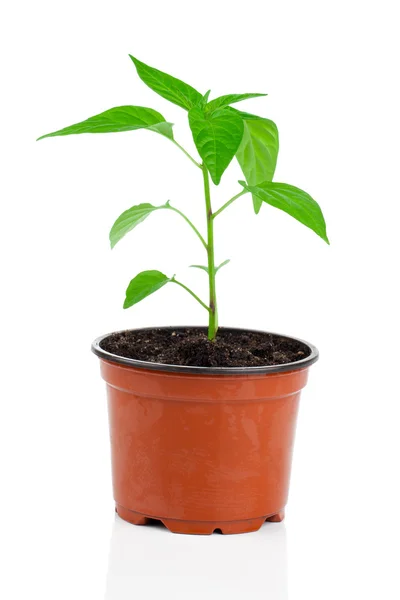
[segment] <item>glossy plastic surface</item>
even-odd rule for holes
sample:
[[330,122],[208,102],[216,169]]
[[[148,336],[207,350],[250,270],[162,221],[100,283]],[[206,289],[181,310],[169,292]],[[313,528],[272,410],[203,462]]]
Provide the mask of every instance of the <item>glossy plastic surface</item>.
[[102,375],[107,384],[112,455],[113,485],[117,511],[123,519],[136,524],[146,524],[151,519],[161,520],[171,531],[185,533],[211,533],[217,529],[225,533],[237,533],[257,530],[265,520],[281,521],[287,501],[291,461],[300,391],[306,385],[308,369],[260,375],[239,375],[227,376],[182,374],[136,369],[101,360]]

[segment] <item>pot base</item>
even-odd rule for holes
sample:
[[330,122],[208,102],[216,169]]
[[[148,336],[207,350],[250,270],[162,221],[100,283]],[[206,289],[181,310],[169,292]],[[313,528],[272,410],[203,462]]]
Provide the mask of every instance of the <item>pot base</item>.
[[145,525],[155,521],[160,521],[167,529],[173,533],[205,535],[211,535],[214,531],[218,531],[224,534],[234,534],[254,532],[260,529],[265,521],[277,523],[283,521],[285,514],[284,509],[274,514],[252,519],[237,521],[221,521],[217,522],[209,521],[190,521],[152,517],[147,515],[130,510],[116,503],[116,511],[120,518],[130,523],[137,525]]

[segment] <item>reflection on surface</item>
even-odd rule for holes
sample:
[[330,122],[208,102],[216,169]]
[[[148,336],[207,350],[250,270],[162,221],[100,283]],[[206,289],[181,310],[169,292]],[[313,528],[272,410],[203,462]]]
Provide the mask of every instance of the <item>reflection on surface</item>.
[[252,600],[287,600],[287,550],[285,523],[267,523],[256,533],[228,536],[214,534],[210,536],[194,536],[171,534],[161,525],[137,526],[130,525],[116,516],[112,534],[105,600],[131,600],[136,597],[146,600],[161,597],[177,600],[197,599],[248,598]]

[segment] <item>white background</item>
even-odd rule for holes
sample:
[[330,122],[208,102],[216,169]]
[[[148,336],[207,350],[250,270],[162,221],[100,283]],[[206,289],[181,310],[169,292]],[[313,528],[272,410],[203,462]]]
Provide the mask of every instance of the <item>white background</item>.
[[[27,598],[64,599],[242,598],[284,600],[399,598],[399,318],[399,151],[398,20],[395,1],[331,1],[161,2],[84,1],[54,2],[40,0],[6,3],[1,19],[2,70],[1,181],[2,228],[1,425],[1,596],[10,600]],[[281,150],[275,179],[304,188],[322,205],[332,246],[285,214],[265,205],[256,218],[249,197],[241,198],[217,220],[217,260],[232,259],[218,276],[221,324],[271,330],[302,337],[319,346],[321,361],[314,366],[302,400],[286,524],[267,524],[257,533],[240,536],[177,537],[160,528],[136,528],[113,518],[105,392],[90,345],[92,339],[111,330],[148,325],[204,323],[203,310],[177,286],[167,287],[130,311],[121,310],[127,282],[143,268],[177,275],[205,297],[206,275],[187,266],[204,260],[200,244],[177,215],[159,211],[110,251],[107,232],[118,215],[134,203],[171,201],[204,227],[204,213],[200,173],[168,140],[147,131],[49,139],[36,143],[34,138],[117,105],[132,104],[154,107],[175,124],[176,138],[195,154],[184,111],[154,94],[138,78],[127,53],[215,95],[236,92],[267,92],[267,97],[242,103],[241,108],[276,120],[280,131]],[[212,196],[216,208],[238,191],[239,168],[233,163]]]

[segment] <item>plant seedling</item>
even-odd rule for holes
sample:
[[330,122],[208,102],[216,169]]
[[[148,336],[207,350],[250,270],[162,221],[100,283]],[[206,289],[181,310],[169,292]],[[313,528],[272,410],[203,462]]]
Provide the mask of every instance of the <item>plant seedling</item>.
[[[231,105],[247,99],[267,95],[258,93],[228,94],[209,101],[210,91],[203,95],[191,86],[172,76],[145,64],[134,57],[130,56],[141,80],[156,93],[187,111],[189,125],[201,162],[192,157],[174,138],[173,125],[158,112],[150,108],[138,106],[121,106],[113,108],[73,125],[45,135],[40,138],[87,133],[105,133],[147,129],[167,138],[186,155],[193,165],[201,171],[203,180],[207,234],[205,239],[193,222],[181,211],[168,202],[159,206],[144,203],[133,206],[121,214],[110,230],[110,242],[112,248],[128,233],[155,211],[168,210],[176,212],[191,228],[203,246],[207,256],[207,265],[190,265],[205,271],[208,276],[209,299],[207,303],[202,300],[189,288],[174,276],[170,277],[157,270],[144,271],[135,276],[128,285],[123,307],[129,308],[169,283],[177,284],[190,294],[208,313],[208,339],[214,341],[218,328],[218,316],[216,286],[216,274],[229,260],[216,265],[214,254],[214,221],[236,200],[246,194],[251,194],[255,213],[259,212],[263,202],[287,213],[312,230],[329,244],[324,217],[318,204],[309,194],[294,186],[273,181],[279,147],[278,131],[274,121],[238,110]],[[235,156],[244,175],[237,193],[214,212],[211,202],[210,178],[215,185],[219,184],[222,176]]]

